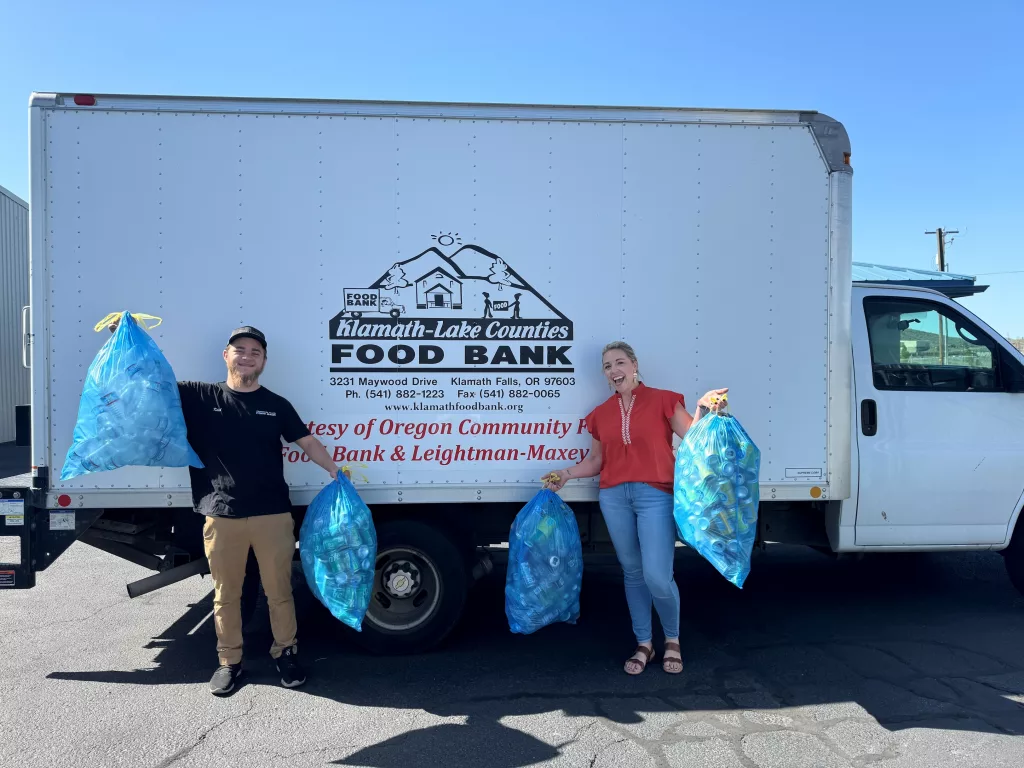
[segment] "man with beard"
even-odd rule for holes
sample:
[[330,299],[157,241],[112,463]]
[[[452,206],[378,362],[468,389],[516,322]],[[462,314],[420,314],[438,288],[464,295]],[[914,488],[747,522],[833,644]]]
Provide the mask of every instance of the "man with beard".
[[205,468],[190,467],[194,511],[205,516],[204,545],[215,590],[214,613],[219,665],[209,684],[213,695],[225,695],[234,690],[242,671],[243,647],[241,597],[250,547],[255,555],[267,600],[274,641],[270,652],[277,665],[283,687],[294,688],[305,682],[305,674],[297,659],[296,615],[291,586],[292,564],[295,551],[294,525],[287,483],[284,479],[281,438],[298,444],[308,457],[335,478],[339,470],[324,447],[308,430],[289,401],[258,383],[267,361],[267,340],[262,332],[249,325],[233,331],[223,354],[227,369],[227,380],[217,383],[182,381],[178,385],[189,441]]

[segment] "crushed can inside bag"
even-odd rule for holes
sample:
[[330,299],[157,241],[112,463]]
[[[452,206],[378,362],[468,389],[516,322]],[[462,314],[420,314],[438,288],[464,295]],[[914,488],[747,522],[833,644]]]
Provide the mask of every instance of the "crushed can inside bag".
[[115,319],[120,319],[117,329],[103,345],[89,367],[84,383],[71,445],[61,472],[61,480],[68,480],[78,476],[130,466],[169,467],[204,466],[189,444],[175,375],[172,368],[143,325],[150,321],[156,321],[150,329],[160,324],[160,319],[153,316],[124,312],[110,315],[95,326],[97,331],[103,330]]
[[736,418],[730,414],[711,412],[691,426],[676,454],[674,485],[674,517],[680,538],[714,566],[728,581],[741,588],[750,571],[750,559],[758,528],[760,452]]
[[340,621],[359,632],[373,593],[377,550],[377,538],[371,512],[349,480],[340,471],[336,479],[322,489],[308,506],[300,531],[300,558],[307,582],[314,595]]
[[505,589],[506,613],[511,631],[518,634],[530,634],[548,625],[560,622],[575,624],[580,614],[580,596],[583,566],[581,541],[574,512],[552,491],[544,488],[518,514],[511,528],[509,542],[509,558]]

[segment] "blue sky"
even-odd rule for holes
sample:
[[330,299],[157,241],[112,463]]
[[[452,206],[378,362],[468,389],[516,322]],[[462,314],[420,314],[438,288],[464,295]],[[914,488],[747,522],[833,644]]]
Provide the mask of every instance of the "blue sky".
[[0,185],[27,196],[27,99],[33,90],[259,96],[815,109],[843,121],[852,138],[854,169],[854,255],[857,260],[924,268],[934,265],[935,241],[922,233],[940,226],[962,231],[948,251],[950,270],[980,275],[989,292],[964,302],[1002,333],[1024,337],[1024,190],[1020,169],[1024,140],[1024,54],[1019,31],[1024,27],[1024,2],[1017,0],[827,3],[792,0],[673,2],[364,2],[90,2],[0,0]]

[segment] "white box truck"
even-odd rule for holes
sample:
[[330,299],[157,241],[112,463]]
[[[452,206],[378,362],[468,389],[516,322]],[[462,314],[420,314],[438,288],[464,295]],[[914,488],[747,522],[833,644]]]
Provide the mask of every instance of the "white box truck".
[[[582,417],[609,395],[600,368],[601,346],[620,337],[634,344],[647,383],[684,392],[691,410],[700,392],[727,385],[733,411],[762,450],[760,542],[800,543],[834,552],[976,549],[1003,550],[1017,587],[1024,587],[1024,532],[1015,535],[1024,489],[1024,357],[965,308],[935,292],[851,283],[851,149],[842,124],[815,112],[267,100],[36,93],[31,100],[31,261],[32,474],[5,495],[25,499],[25,524],[4,529],[21,540],[22,562],[0,566],[6,587],[25,587],[77,538],[158,571],[128,590],[135,595],[204,569],[185,469],[126,468],[59,481],[77,413],[84,372],[104,339],[92,325],[111,311],[145,312],[164,318],[153,334],[181,379],[221,380],[226,332],[242,323],[259,326],[271,342],[264,384],[289,398],[339,463],[362,463],[360,491],[373,510],[380,540],[375,596],[359,640],[378,650],[410,651],[437,644],[458,620],[468,586],[546,471],[583,459],[592,445]],[[587,550],[607,546],[594,480],[570,482],[561,493],[577,513]],[[281,446],[297,519],[327,478],[294,447]]]

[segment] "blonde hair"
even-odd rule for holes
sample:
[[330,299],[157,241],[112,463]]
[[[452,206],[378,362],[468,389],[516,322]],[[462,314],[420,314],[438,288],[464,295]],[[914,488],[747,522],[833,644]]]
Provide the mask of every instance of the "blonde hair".
[[637,357],[631,345],[623,341],[614,341],[604,346],[602,353],[602,358],[610,351],[618,350],[624,353],[632,363],[638,365]]

